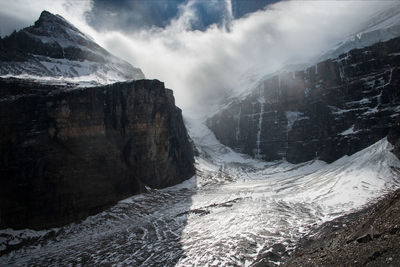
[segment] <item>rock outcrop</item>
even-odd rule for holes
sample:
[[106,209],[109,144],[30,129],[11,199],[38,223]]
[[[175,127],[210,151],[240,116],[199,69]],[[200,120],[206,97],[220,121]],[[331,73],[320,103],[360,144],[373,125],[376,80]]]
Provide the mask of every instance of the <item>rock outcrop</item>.
[[[347,215],[326,223],[319,228],[314,230],[307,236],[303,238],[295,251],[287,261],[282,266],[399,266],[400,262],[400,189],[389,194],[377,203],[358,212]],[[253,266],[266,266],[261,262]]]
[[388,140],[393,146],[392,152],[396,155],[396,157],[400,159],[400,117],[397,117],[397,118],[393,127],[391,128],[387,137]]
[[48,85],[13,78],[0,80],[0,180],[0,228],[29,228],[38,229],[56,226],[80,219],[100,211],[122,199],[145,190],[145,186],[161,188],[179,183],[194,175],[193,153],[183,121],[180,108],[176,108],[172,91],[164,88],[164,84],[156,80],[142,80],[118,83],[103,86],[82,88],[75,85]]
[[285,159],[293,163],[303,162],[316,158],[331,162],[343,156],[352,154],[370,145],[386,136],[395,123],[400,113],[400,37],[386,42],[382,42],[366,48],[353,50],[336,58],[321,62],[303,71],[285,72],[262,81],[256,89],[243,100],[236,100],[207,120],[207,125],[222,143],[240,152],[265,160],[274,160]]

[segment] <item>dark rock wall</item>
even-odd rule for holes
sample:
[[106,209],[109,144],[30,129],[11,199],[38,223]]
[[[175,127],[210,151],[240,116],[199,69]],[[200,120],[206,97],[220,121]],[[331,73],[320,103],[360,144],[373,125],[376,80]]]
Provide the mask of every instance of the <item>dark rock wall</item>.
[[400,159],[400,115],[398,118],[397,116],[395,123],[391,129],[390,128],[389,133],[387,137],[388,140],[393,146],[392,152],[396,155],[396,157]]
[[181,110],[175,106],[172,91],[164,88],[164,84],[155,80],[144,80],[87,88],[72,88],[43,85],[11,79],[0,79],[1,98],[0,103],[0,228],[33,228],[38,229],[61,225],[94,214],[124,198],[143,191],[145,185],[155,188],[160,188],[176,184],[191,177],[194,173],[192,148],[182,119]]
[[232,102],[229,106],[207,120],[207,125],[222,143],[239,151],[264,160],[276,160],[285,158],[290,162],[296,163],[318,158],[331,162],[345,155],[354,153],[386,136],[400,113],[400,37],[362,49],[353,50],[334,59],[321,62],[305,70],[291,73],[282,73],[265,80],[245,99]]

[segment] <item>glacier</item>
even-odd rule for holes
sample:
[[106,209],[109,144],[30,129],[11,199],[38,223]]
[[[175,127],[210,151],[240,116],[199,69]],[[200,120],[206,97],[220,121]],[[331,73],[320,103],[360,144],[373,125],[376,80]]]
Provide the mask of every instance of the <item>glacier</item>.
[[[0,231],[0,265],[24,265],[71,264],[153,266],[251,266],[257,258],[270,252],[278,245],[283,247],[284,253],[291,253],[298,240],[312,229],[325,222],[359,209],[375,201],[382,195],[400,187],[400,161],[390,152],[391,146],[385,138],[353,155],[344,157],[330,164],[317,160],[295,165],[284,161],[264,162],[236,152],[218,142],[214,135],[199,118],[186,118],[187,128],[200,154],[196,158],[196,175],[181,184],[161,190],[149,188],[147,193],[136,195],[121,201],[110,209],[88,218],[81,222],[42,231],[5,229]],[[270,259],[270,264],[280,264],[278,259]]]

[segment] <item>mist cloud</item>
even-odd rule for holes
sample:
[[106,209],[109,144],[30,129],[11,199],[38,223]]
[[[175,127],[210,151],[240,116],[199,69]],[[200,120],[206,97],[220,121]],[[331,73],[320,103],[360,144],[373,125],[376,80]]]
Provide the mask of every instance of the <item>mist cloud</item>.
[[148,78],[157,78],[165,82],[167,86],[174,89],[178,104],[184,108],[205,106],[213,101],[231,94],[231,90],[247,85],[243,82],[243,75],[254,70],[262,74],[273,72],[289,62],[303,62],[325,50],[349,34],[358,30],[369,17],[379,9],[385,8],[385,3],[379,2],[325,2],[319,1],[301,2],[283,2],[270,6],[265,10],[254,13],[247,17],[233,21],[228,30],[224,27],[211,26],[205,32],[188,30],[195,15],[190,5],[185,6],[186,10],[177,20],[172,21],[170,25],[164,29],[156,29],[129,35],[116,32],[103,34],[102,39],[103,45],[119,56],[127,59],[134,64],[141,67]]
[[[341,1],[285,1],[269,6],[264,10],[253,13],[241,19],[232,20],[231,13],[226,13],[225,25],[211,25],[206,31],[194,31],[190,29],[197,16],[193,7],[195,0],[181,6],[180,16],[173,20],[164,28],[153,28],[137,32],[109,31],[96,31],[86,23],[85,12],[90,12],[91,2],[79,1],[81,10],[75,14],[72,7],[60,1],[50,8],[45,6],[52,1],[42,1],[40,8],[35,1],[35,12],[45,8],[57,13],[72,21],[79,28],[90,35],[101,45],[114,54],[130,62],[143,70],[147,78],[155,78],[165,82],[166,86],[173,89],[178,105],[186,111],[203,108],[216,101],[232,94],[232,90],[243,90],[249,84],[245,78],[248,73],[266,74],[275,71],[288,63],[304,62],[317,55],[348,35],[361,29],[365,22],[375,13],[391,6],[394,2],[378,1],[357,1],[353,2]],[[227,7],[231,2],[227,0]],[[0,10],[4,10],[0,4]]]

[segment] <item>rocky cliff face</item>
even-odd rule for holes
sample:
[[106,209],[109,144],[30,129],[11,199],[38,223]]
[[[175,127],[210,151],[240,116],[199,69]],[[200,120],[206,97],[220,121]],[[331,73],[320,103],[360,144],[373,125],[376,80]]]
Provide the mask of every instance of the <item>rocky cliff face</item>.
[[181,110],[175,106],[172,91],[164,88],[164,84],[156,80],[142,80],[120,83],[97,87],[81,88],[74,85],[65,86],[45,85],[24,80],[12,79],[0,79],[0,165],[0,228],[33,228],[38,229],[61,225],[97,212],[121,199],[143,191],[145,186],[160,188],[176,184],[191,177],[194,173],[192,150],[182,118]]
[[321,62],[303,71],[281,73],[261,82],[257,88],[243,100],[237,100],[207,120],[207,125],[221,142],[239,151],[264,160],[286,159],[290,162],[296,163],[318,158],[327,162],[331,162],[345,155],[351,154],[374,143],[388,134],[389,129],[395,126],[395,121],[400,113],[400,37],[386,42],[379,43],[366,48],[353,50],[336,58]]

